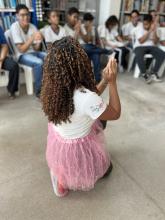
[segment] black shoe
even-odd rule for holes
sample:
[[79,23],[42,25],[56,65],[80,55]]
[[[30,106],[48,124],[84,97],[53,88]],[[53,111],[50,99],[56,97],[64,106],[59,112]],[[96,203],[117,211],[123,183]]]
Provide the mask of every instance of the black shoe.
[[103,130],[105,129],[107,125],[107,121],[103,120],[100,120],[101,124],[102,124]]
[[36,96],[39,100],[40,98],[40,93],[36,93]]
[[141,75],[144,77],[146,83],[148,84],[152,83],[152,79],[151,75],[150,75],[146,73]]
[[10,99],[13,100],[16,98],[16,97],[14,93],[8,93]]
[[112,171],[113,167],[112,162],[111,162],[109,167],[106,172],[103,176],[103,177],[100,178],[102,179],[108,177]]

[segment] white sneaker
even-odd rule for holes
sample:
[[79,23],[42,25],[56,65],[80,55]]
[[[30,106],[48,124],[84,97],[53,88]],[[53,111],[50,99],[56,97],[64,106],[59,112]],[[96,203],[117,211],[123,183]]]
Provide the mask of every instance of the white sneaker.
[[17,90],[15,93],[15,97],[16,95],[18,97],[20,94],[19,90],[18,92]]
[[152,76],[151,76],[153,81],[156,82],[162,82],[162,78],[161,80],[156,74],[152,74]]
[[67,195],[68,194],[68,190],[63,188],[62,185],[59,184],[56,177],[54,175],[52,171],[50,171],[50,174],[53,187],[54,193],[57,195],[55,196],[62,197],[63,197]]

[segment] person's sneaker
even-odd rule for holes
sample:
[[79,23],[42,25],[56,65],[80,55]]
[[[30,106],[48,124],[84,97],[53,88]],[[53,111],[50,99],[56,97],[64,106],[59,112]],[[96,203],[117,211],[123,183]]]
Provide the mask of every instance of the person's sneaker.
[[63,188],[63,186],[59,183],[58,183],[57,179],[54,175],[52,171],[50,171],[50,174],[53,187],[54,193],[57,195],[55,196],[62,197],[63,197],[67,195],[69,191],[67,189]]
[[152,76],[151,76],[153,81],[156,82],[162,82],[162,79],[159,78],[157,74],[152,74]]
[[152,82],[152,78],[151,75],[146,74],[142,76],[144,77],[146,83],[149,84],[153,83]]
[[40,99],[40,93],[36,93],[36,95],[35,93],[36,97]]
[[11,93],[8,93],[9,98],[12,100],[14,100],[16,98],[15,94]]
[[39,100],[40,98],[41,90],[37,90],[35,93],[36,96]]

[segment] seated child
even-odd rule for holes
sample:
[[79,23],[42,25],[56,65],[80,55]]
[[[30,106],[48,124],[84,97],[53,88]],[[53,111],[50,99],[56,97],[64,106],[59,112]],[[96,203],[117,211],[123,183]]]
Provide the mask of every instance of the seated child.
[[48,17],[48,21],[50,25],[49,25],[45,27],[41,30],[40,30],[43,36],[46,43],[47,47],[50,47],[53,42],[57,40],[60,40],[61,38],[66,36],[65,29],[61,26],[59,24],[59,15],[58,11],[54,10],[50,10],[47,15]]
[[[73,7],[68,10],[67,17],[67,22],[64,27],[65,27],[66,32],[67,36],[70,36],[78,40],[79,42],[85,50],[88,56],[92,62],[93,63],[95,78],[98,83],[101,79],[101,64],[100,57],[102,53],[109,53],[109,52],[105,50],[101,50],[100,48],[96,48],[93,44],[94,36],[89,36],[88,34],[92,35],[94,34],[92,29],[93,20],[94,18],[90,16],[90,19],[87,20],[86,24],[88,23],[88,27],[85,27],[86,25],[82,25],[81,21],[79,19],[79,13],[78,9]],[[89,44],[90,42],[90,46]]]
[[100,37],[103,41],[106,49],[108,49],[112,50],[112,49],[116,52],[116,56],[115,56],[119,63],[122,68],[121,67],[121,72],[123,72],[127,67],[127,62],[126,58],[129,51],[126,47],[125,43],[117,31],[119,22],[116,16],[113,15],[109,17],[105,23],[105,25],[103,29],[102,29],[100,33]]
[[18,60],[19,63],[32,67],[33,69],[35,81],[35,93],[38,98],[40,95],[41,86],[42,78],[42,70],[44,58],[46,54],[43,52],[39,51],[41,46],[42,38],[41,34],[36,28],[33,24],[30,23],[30,13],[28,8],[23,4],[18,4],[16,8],[16,12],[18,21],[17,21],[12,24],[10,29],[11,31],[12,38],[14,42],[16,51],[16,56]]

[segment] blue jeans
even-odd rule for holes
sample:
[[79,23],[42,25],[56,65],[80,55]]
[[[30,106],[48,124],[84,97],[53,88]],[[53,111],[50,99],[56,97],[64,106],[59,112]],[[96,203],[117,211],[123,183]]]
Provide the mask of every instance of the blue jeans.
[[46,53],[45,52],[37,51],[36,52],[28,53],[26,53],[20,56],[19,61],[20,64],[26,65],[32,67],[33,69],[35,81],[35,91],[36,95],[40,93],[42,80],[43,70],[43,65],[44,59],[46,55]]
[[101,69],[101,65],[100,58],[101,54],[110,54],[110,51],[106,49],[100,48],[93,44],[83,44],[82,46],[87,54],[89,58],[93,63],[94,69],[94,73],[96,81],[99,82],[101,79],[101,75],[100,71]]

